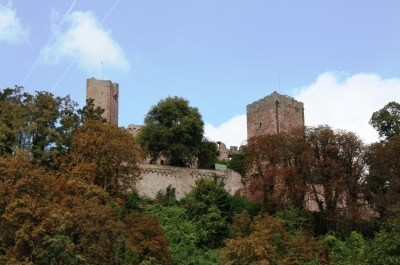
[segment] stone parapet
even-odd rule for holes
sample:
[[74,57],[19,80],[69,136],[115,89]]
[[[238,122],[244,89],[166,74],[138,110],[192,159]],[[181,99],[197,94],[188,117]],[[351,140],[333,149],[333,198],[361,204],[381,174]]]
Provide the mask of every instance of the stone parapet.
[[129,133],[131,133],[135,138],[137,135],[140,131],[143,126],[144,125],[139,125],[132,124],[128,125],[127,129]]
[[187,168],[166,166],[146,164],[140,164],[141,172],[140,178],[137,182],[135,187],[138,191],[139,195],[150,198],[154,198],[159,190],[165,191],[169,185],[176,189],[176,198],[180,199],[184,197],[187,192],[188,194],[194,185],[196,180],[201,177],[208,178],[212,177],[214,174],[219,176],[225,180],[225,189],[232,195],[244,187],[239,174],[229,169],[227,171],[223,171],[200,169]]

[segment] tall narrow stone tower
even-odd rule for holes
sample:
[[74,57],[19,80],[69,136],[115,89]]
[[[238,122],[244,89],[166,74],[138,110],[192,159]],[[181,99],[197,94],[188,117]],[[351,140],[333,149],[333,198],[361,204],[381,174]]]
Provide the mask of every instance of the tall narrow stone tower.
[[102,117],[106,119],[108,123],[118,125],[118,107],[119,87],[119,83],[113,83],[109,80],[96,80],[95,78],[87,79],[86,92],[86,99],[93,98],[95,107],[99,106],[103,109],[105,109],[104,114],[103,112]]
[[272,94],[261,99],[246,106],[247,116],[247,135],[248,139],[254,136],[270,134],[275,134],[281,132],[286,132],[296,127],[304,126],[304,103],[297,101],[293,98],[285,95],[281,95],[275,91]]

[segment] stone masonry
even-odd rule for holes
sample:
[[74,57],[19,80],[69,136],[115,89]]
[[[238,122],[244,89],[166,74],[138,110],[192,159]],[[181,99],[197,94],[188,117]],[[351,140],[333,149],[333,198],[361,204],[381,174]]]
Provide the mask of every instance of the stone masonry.
[[219,152],[218,160],[225,160],[227,161],[231,159],[232,155],[239,152],[238,147],[236,146],[230,146],[230,149],[227,149],[226,145],[222,142],[221,141],[217,141],[216,143],[218,152]]
[[198,178],[203,177],[208,178],[213,177],[214,174],[224,179],[225,185],[225,189],[232,195],[239,191],[244,187],[241,179],[241,175],[229,169],[227,171],[223,171],[200,169],[176,167],[145,164],[140,164],[141,172],[140,178],[137,182],[135,187],[140,195],[149,198],[155,198],[158,191],[160,190],[165,192],[166,188],[170,185],[176,189],[176,198],[180,199],[184,197],[186,193],[189,193]]
[[140,125],[130,124],[130,126],[129,124],[127,128],[128,132],[130,132],[135,138],[140,131],[142,126],[143,125]]
[[[226,184],[225,188],[232,194],[246,191],[246,178],[242,178],[239,174],[228,169],[227,171],[210,170],[206,170],[194,168],[181,168],[165,166],[161,158],[158,165],[150,165],[147,160],[139,165],[142,171],[135,187],[142,196],[154,198],[159,190],[165,191],[169,184],[176,189],[176,196],[178,199],[183,197],[185,193],[188,193],[194,185],[197,178],[202,177],[211,177],[215,174],[225,179]],[[281,95],[275,92],[270,95],[251,104],[247,105],[247,124],[248,138],[256,135],[271,134],[288,131],[292,128],[304,125],[304,107],[303,103],[299,102],[288,96]],[[119,85],[108,80],[96,80],[94,77],[87,80],[87,98],[93,98],[95,106],[99,106],[105,110],[102,116],[110,123],[118,126],[118,105]],[[232,155],[238,151],[238,147],[232,146],[229,150],[224,143],[219,141],[215,143],[220,153],[219,159],[224,160],[229,160]],[[132,124],[126,129],[135,137],[140,131],[142,126]]]
[[274,91],[272,94],[261,99],[246,106],[247,116],[247,137],[248,139],[254,136],[272,134],[289,131],[293,128],[297,127],[304,126],[304,104],[289,96],[282,95]]
[[95,107],[101,106],[100,107],[105,110],[101,117],[105,118],[109,124],[118,125],[118,108],[119,86],[117,83],[113,83],[109,80],[96,80],[95,78],[91,78],[87,79],[86,94],[87,99],[91,98],[94,99],[94,103]]

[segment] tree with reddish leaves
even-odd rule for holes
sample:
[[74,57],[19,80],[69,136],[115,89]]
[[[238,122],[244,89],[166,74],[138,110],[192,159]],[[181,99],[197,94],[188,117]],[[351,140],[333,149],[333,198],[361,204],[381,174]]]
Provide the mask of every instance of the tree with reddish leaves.
[[134,256],[137,261],[150,260],[153,258],[161,264],[173,264],[173,261],[171,253],[168,248],[169,244],[168,239],[166,239],[164,232],[161,227],[156,216],[152,215],[147,215],[136,212],[132,212],[131,214],[125,217],[124,222],[126,224],[126,228],[125,232],[128,246],[134,250]]
[[47,168],[34,162],[31,154],[25,151],[17,151],[14,155],[6,154],[0,158],[0,263],[15,264],[135,264],[150,262],[157,264],[172,264],[171,255],[167,247],[168,243],[160,226],[154,217],[148,217],[135,212],[122,211],[124,200],[119,197],[136,178],[127,174],[138,172],[135,160],[139,152],[132,137],[122,129],[98,122],[88,122],[75,133],[70,155],[57,159],[57,170]]
[[233,238],[226,240],[226,246],[222,249],[221,258],[221,264],[228,265],[263,264],[329,264],[327,253],[327,249],[320,242],[309,235],[310,234],[300,232],[292,236],[285,228],[281,219],[269,215],[265,213],[256,216],[252,221],[246,210],[240,214],[235,214],[231,228]]
[[327,126],[320,126],[293,130],[291,132],[274,135],[259,136],[249,139],[245,161],[248,193],[254,195],[253,199],[264,202],[264,210],[271,213],[290,205],[298,207],[307,207],[318,212],[322,228],[321,232],[329,230],[333,230],[340,233],[350,228],[348,221],[352,223],[360,222],[365,213],[366,202],[364,198],[364,184],[366,176],[365,151],[365,146],[358,136],[353,133],[340,130],[334,130]]
[[257,136],[249,139],[247,147],[245,149],[245,157],[243,161],[248,190],[246,196],[254,201],[263,202],[264,210],[270,213],[274,213],[287,205],[293,205],[301,207],[305,196],[306,188],[306,184],[298,173],[298,156],[296,153],[299,144],[304,145],[301,130],[294,133],[282,133],[275,135],[269,135]]
[[112,196],[118,195],[131,189],[140,172],[137,163],[141,156],[141,150],[130,133],[123,129],[109,124],[105,124],[98,120],[92,120],[84,123],[82,127],[77,129],[73,138],[70,155],[62,163],[71,169],[71,173],[74,177],[96,185],[104,189]]
[[340,233],[349,229],[349,223],[362,221],[362,217],[368,217],[368,212],[363,211],[367,205],[364,196],[364,185],[366,174],[365,151],[365,146],[358,136],[350,132],[339,130],[334,131],[326,125],[306,130],[306,149],[301,156],[301,168],[304,173],[311,197],[315,202],[327,228]]
[[370,145],[367,154],[368,173],[366,180],[368,198],[374,210],[378,213],[381,220],[384,220],[392,216],[396,213],[396,206],[400,201],[400,136],[394,136],[387,141],[377,142]]

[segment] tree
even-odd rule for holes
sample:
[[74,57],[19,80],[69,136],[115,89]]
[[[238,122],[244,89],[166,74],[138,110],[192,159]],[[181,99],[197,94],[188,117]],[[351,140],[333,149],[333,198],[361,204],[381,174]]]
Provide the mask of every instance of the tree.
[[22,87],[17,86],[13,89],[7,88],[0,92],[0,155],[5,153],[14,154],[15,150],[20,149],[26,150],[32,154],[35,163],[40,163],[49,166],[54,157],[60,156],[66,154],[71,143],[72,137],[72,133],[79,125],[79,117],[75,110],[77,104],[68,97],[55,97],[51,93],[43,91],[37,91],[35,95],[24,92]]
[[160,100],[157,105],[153,106],[146,115],[144,121],[145,125],[141,130],[137,137],[138,143],[149,151],[153,164],[161,156],[168,158],[168,163],[172,166],[186,166],[192,163],[193,158],[199,154],[203,138],[203,129],[204,123],[200,114],[197,108],[189,106],[189,101],[180,97],[168,97],[164,100]]
[[224,181],[217,176],[213,178],[200,178],[196,180],[195,186],[187,196],[186,195],[187,202],[185,206],[191,219],[194,221],[200,231],[199,246],[210,248],[216,248],[222,245],[223,239],[228,233],[227,219],[230,217],[231,209],[229,202],[229,193],[224,188]]
[[86,104],[83,108],[78,110],[78,114],[80,114],[81,120],[82,123],[88,120],[100,120],[104,123],[108,121],[100,116],[103,114],[105,110],[100,107],[101,106],[95,107],[94,104],[94,99],[90,99],[92,98],[86,100]]
[[165,265],[173,263],[172,255],[168,247],[168,239],[164,236],[164,232],[158,221],[156,216],[145,215],[137,212],[132,212],[131,214],[125,217],[124,221],[126,225],[126,237],[128,242],[128,246],[134,250],[136,256],[137,254],[136,260],[141,261],[148,261],[152,259],[157,260],[161,264]]
[[226,240],[226,246],[222,249],[221,258],[221,264],[228,265],[267,264],[328,264],[326,257],[326,249],[321,245],[319,241],[304,233],[299,233],[292,236],[286,231],[284,226],[279,218],[275,218],[265,213],[256,216],[252,222],[246,210],[239,214],[235,214],[231,228],[231,232],[234,237]]
[[[352,231],[349,237],[343,242],[336,238],[333,234],[329,234],[324,237],[323,242],[326,245],[332,248],[330,255],[330,257],[334,260],[335,264],[352,265],[371,264],[366,262],[365,257],[365,252],[367,246],[362,234],[355,232],[357,231]],[[380,264],[386,264],[385,262]]]
[[400,104],[394,101],[388,103],[380,110],[373,113],[371,118],[369,122],[374,128],[374,129],[378,131],[380,138],[388,139],[392,137],[400,134]]
[[368,249],[367,257],[368,257],[366,264],[371,264],[375,265],[382,264],[386,264],[391,265],[400,264],[400,217],[396,217],[387,220],[382,226],[381,230],[375,234],[375,238],[372,240],[370,249]]
[[[112,185],[103,186],[103,181],[106,176],[111,183],[120,181],[124,185],[123,175],[136,167],[129,168],[129,161],[123,166],[120,159],[133,153],[116,148],[118,141],[122,140],[121,131],[129,136],[127,143],[119,145],[130,149],[133,137],[117,127],[93,121],[99,125],[88,128],[88,123],[74,135],[88,151],[80,155],[76,153],[79,149],[73,147],[69,159],[59,160],[63,162],[77,161],[76,164],[61,165],[58,170],[48,170],[42,165],[34,163],[32,155],[22,150],[17,150],[14,155],[6,154],[0,157],[0,264],[138,264],[151,261],[151,264],[172,264],[172,259],[167,247],[168,243],[156,218],[145,216],[136,212],[121,211],[124,201],[117,197],[121,192]],[[80,135],[85,132],[90,133],[94,140],[93,144],[98,146],[99,152],[92,154],[90,146],[83,144],[89,139]],[[108,136],[115,136],[115,142],[109,141]],[[89,154],[94,155],[92,159],[88,159]],[[95,132],[104,136],[100,138]],[[124,154],[116,154],[117,150]]]
[[77,129],[74,134],[70,155],[66,161],[60,161],[70,168],[73,175],[77,178],[96,185],[104,189],[112,196],[118,195],[131,189],[134,182],[139,175],[140,171],[137,165],[137,161],[141,155],[141,150],[130,133],[123,129],[109,124],[105,124],[98,120],[90,120],[85,122],[83,126]]
[[176,264],[189,265],[211,265],[218,264],[218,255],[219,253],[218,249],[199,248],[199,241],[202,237],[205,228],[197,225],[197,223],[192,220],[187,211],[183,208],[179,208],[175,206],[163,207],[157,204],[146,209],[146,213],[150,214],[154,214],[158,216],[160,222],[165,229],[166,237],[170,240],[169,248],[171,251]]
[[367,189],[366,192],[368,200],[374,211],[378,213],[381,220],[384,220],[392,216],[396,210],[396,204],[400,202],[400,136],[394,136],[385,142],[377,142],[372,144],[368,147],[367,156],[368,173],[366,177],[366,185]]
[[361,221],[366,202],[363,191],[366,177],[365,146],[359,137],[353,133],[340,130],[334,130],[327,126],[320,126],[294,130],[290,132],[273,135],[259,136],[249,139],[245,160],[246,175],[248,182],[249,192],[256,201],[264,201],[264,211],[274,213],[290,205],[301,208],[307,205],[318,211],[319,229],[324,234],[329,230],[333,230],[339,234],[351,228],[348,221],[353,224]]
[[210,169],[214,164],[217,160],[218,153],[217,146],[216,144],[205,137],[203,137],[203,139],[200,145],[199,153],[197,154],[198,162],[198,168]]
[[271,214],[276,212],[291,204],[299,208],[303,207],[302,203],[306,193],[306,185],[302,175],[297,173],[301,172],[298,167],[298,156],[304,149],[304,133],[301,129],[287,133],[282,133],[274,135],[265,135],[253,137],[248,141],[248,145],[244,150],[243,167],[244,165],[244,175],[248,181],[246,185],[249,190],[249,197],[254,201],[263,203],[263,209]]
[[242,175],[243,171],[243,160],[245,157],[246,156],[242,153],[234,153],[236,154],[232,154],[231,160],[229,160],[227,164],[228,168],[229,168],[238,173]]

